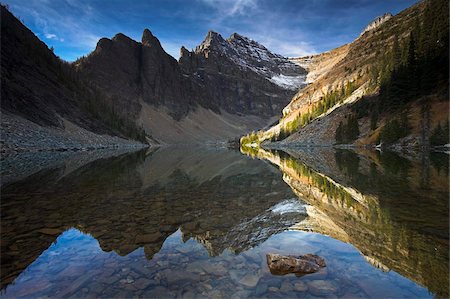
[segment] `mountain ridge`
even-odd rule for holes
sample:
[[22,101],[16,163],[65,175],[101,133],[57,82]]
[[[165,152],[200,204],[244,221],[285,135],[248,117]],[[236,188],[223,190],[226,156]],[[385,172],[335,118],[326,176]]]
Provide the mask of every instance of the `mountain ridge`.
[[[84,149],[124,146],[143,146],[134,140],[143,140],[141,132],[137,126],[126,118],[127,111],[131,111],[134,107],[130,105],[123,110],[119,110],[113,99],[108,98],[93,86],[77,76],[68,63],[62,61],[40,40],[2,5],[0,9],[1,17],[1,116],[1,136],[0,140],[2,153],[20,151]],[[102,106],[102,113],[99,114],[98,106]]]
[[[448,130],[448,109],[441,109],[448,106],[448,38],[448,26],[444,23],[448,18],[448,3],[438,0],[426,0],[418,3],[392,17],[386,17],[369,24],[370,30],[364,32],[351,43],[322,54],[292,60],[309,69],[307,80],[309,85],[298,91],[291,101],[283,110],[283,116],[273,127],[243,137],[240,143],[254,146],[263,143],[274,143],[266,146],[331,146],[339,144],[348,144],[352,146],[417,147],[427,147],[445,144],[445,135]],[[342,134],[347,136],[342,139]]]
[[[294,90],[278,86],[262,75],[243,69],[227,57],[202,58],[191,52],[193,61],[178,61],[164,51],[158,39],[148,29],[144,29],[140,43],[120,33],[111,38],[101,38],[92,53],[70,64],[61,60],[35,35],[3,6],[2,7],[2,93],[2,133],[1,140],[3,153],[19,151],[91,149],[101,147],[137,145],[134,141],[155,144],[222,142],[236,138],[249,131],[268,125],[288,102]],[[233,38],[245,39],[241,35],[235,34]],[[224,61],[228,63],[226,70],[221,66]],[[303,74],[304,70],[298,66],[297,71]],[[189,52],[182,47],[181,52]],[[30,136],[27,140],[20,136]],[[22,86],[27,86],[26,93]]]
[[[257,128],[241,117],[250,116],[259,117],[258,126],[266,126],[272,121],[272,117],[279,114],[296,89],[287,84],[281,85],[273,82],[272,77],[278,75],[297,75],[297,84],[303,84],[305,71],[282,56],[274,54],[258,43],[236,33],[226,40],[218,33],[210,30],[203,41],[191,52],[184,47],[180,48],[181,58],[177,61],[164,51],[159,41],[149,30],[145,28],[141,44],[135,41],[131,42],[127,39],[121,44],[124,37],[111,39],[113,47],[102,47],[106,40],[102,39],[96,49],[89,55],[74,62],[79,73],[94,81],[106,92],[112,95],[119,94],[136,104],[141,106],[138,121],[148,133],[164,143],[193,142],[202,142],[206,140],[199,134],[204,134],[205,128],[195,130],[195,126],[206,125],[206,136],[214,136],[215,141],[239,137],[238,135],[231,136],[225,129],[236,132],[230,125],[224,126],[222,134],[213,128],[232,122],[241,134]],[[165,113],[177,122],[183,122],[190,118],[190,127],[185,130],[181,128],[181,134],[174,134],[173,130],[179,131],[180,127],[166,121]],[[166,132],[155,132],[159,129],[150,120],[155,117],[166,123],[168,127],[178,127]],[[209,123],[201,118],[206,116],[203,110],[207,110],[208,118],[219,122]],[[284,68],[278,67],[280,60],[285,64]],[[166,138],[162,135],[173,136]],[[116,83],[120,82],[120,89]],[[162,118],[155,115],[162,114]]]

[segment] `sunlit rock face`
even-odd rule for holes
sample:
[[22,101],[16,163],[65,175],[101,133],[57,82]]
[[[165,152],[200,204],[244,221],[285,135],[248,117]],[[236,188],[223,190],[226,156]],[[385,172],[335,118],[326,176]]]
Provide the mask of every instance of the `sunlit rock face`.
[[322,233],[352,244],[360,251],[371,264],[385,271],[393,270],[425,286],[431,291],[441,296],[448,296],[447,284],[449,276],[448,265],[449,260],[448,245],[448,176],[442,174],[442,169],[436,159],[449,159],[438,154],[426,155],[420,159],[407,159],[392,153],[380,153],[365,152],[359,155],[351,151],[335,151],[315,149],[314,152],[291,151],[287,154],[280,151],[271,152],[260,149],[252,154],[269,161],[278,166],[283,173],[283,179],[300,199],[311,205],[307,210],[309,217],[294,226],[294,228]]
[[373,30],[377,28],[382,24],[393,17],[391,13],[386,13],[376,18],[366,26],[366,28],[361,32],[360,36],[369,31]]
[[172,149],[168,148],[146,153],[140,152],[92,161],[88,160],[77,163],[68,158],[27,178],[9,184],[2,189],[1,256],[2,288],[7,285],[51,245],[62,232],[71,228],[75,228],[96,238],[103,251],[113,251],[120,255],[127,255],[143,246],[147,258],[151,259],[160,249],[167,237],[180,229],[184,239],[194,238],[203,243],[209,254],[215,256],[227,249],[237,253],[259,244],[274,234],[304,220],[305,214],[300,206],[288,206],[280,210],[280,204],[295,196],[280,178],[281,174],[271,165],[247,158],[237,152],[201,149]]

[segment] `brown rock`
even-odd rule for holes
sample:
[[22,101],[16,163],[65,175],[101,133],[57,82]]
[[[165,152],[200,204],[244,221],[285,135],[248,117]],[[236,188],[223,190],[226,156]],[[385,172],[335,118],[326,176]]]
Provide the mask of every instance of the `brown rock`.
[[301,257],[301,258],[305,260],[310,261],[320,266],[320,267],[324,267],[326,266],[325,261],[323,258],[317,255],[311,254],[306,254]]
[[324,259],[316,255],[309,254],[302,256],[285,256],[277,254],[267,254],[266,257],[267,259],[267,263],[271,273],[275,275],[283,275],[291,273],[301,274],[305,274],[317,272],[321,267],[325,267],[325,263]]

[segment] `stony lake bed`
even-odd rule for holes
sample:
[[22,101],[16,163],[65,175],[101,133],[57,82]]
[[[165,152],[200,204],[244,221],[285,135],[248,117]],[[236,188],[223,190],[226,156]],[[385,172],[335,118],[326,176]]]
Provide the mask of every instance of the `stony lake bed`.
[[[89,160],[87,153],[67,155],[46,167],[39,162],[35,172],[29,170],[15,177],[10,173],[21,169],[9,170],[8,179],[2,186],[1,217],[1,298],[66,297],[141,298],[262,298],[311,298],[315,297],[344,298],[411,298],[448,297],[449,228],[448,211],[448,155],[440,153],[427,154],[420,159],[389,153],[355,152],[347,150],[320,149],[294,152],[265,151],[249,156],[226,149],[166,147],[155,150],[98,154]],[[325,260],[326,266],[315,273],[303,275],[273,275],[268,268],[266,255],[274,253],[286,255],[316,254]]]

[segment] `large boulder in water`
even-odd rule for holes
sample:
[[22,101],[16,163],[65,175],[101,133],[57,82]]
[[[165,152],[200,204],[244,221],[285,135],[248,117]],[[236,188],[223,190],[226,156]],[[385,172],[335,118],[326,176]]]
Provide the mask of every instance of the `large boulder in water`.
[[323,258],[317,255],[309,254],[298,256],[285,256],[278,254],[267,254],[266,257],[267,259],[267,263],[271,273],[275,275],[283,275],[287,274],[292,273],[299,275],[318,272],[317,271],[321,268],[326,266],[325,261]]

